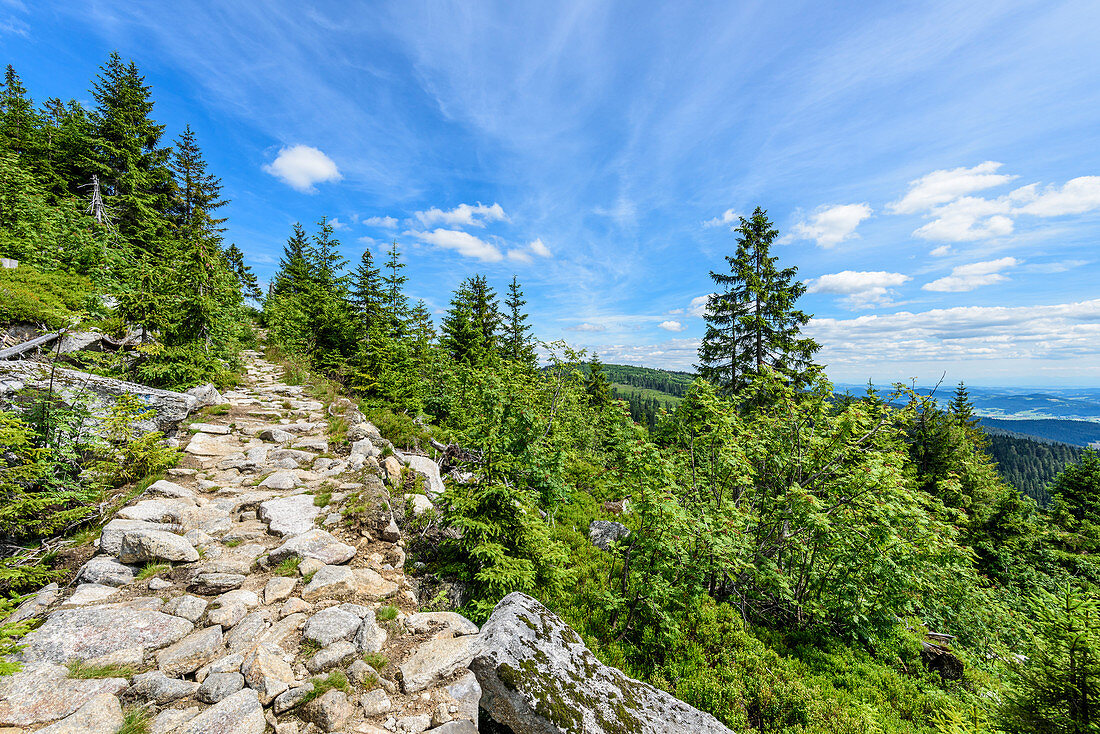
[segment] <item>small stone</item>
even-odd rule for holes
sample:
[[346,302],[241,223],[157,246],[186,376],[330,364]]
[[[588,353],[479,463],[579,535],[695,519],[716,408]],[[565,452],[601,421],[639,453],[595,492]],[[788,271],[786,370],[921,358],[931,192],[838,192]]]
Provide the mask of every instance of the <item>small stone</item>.
[[286,490],[293,489],[299,482],[297,475],[293,471],[283,470],[275,472],[260,482],[259,486],[266,487],[271,489]]
[[296,586],[297,580],[291,577],[274,577],[266,583],[263,593],[264,603],[270,605],[288,598]]
[[434,511],[434,505],[428,497],[422,494],[410,494],[405,496],[405,500],[409,507],[413,516],[418,517],[429,511]]
[[311,601],[323,598],[334,598],[338,596],[354,594],[357,589],[356,575],[353,570],[345,566],[338,566],[326,565],[314,573],[310,581],[304,588],[302,593],[304,599]]
[[439,680],[447,677],[460,668],[467,667],[477,652],[477,636],[465,636],[454,638],[431,640],[423,644],[399,666],[403,690],[407,693],[417,693],[429,687]]
[[319,673],[344,664],[351,660],[357,653],[356,645],[348,641],[340,640],[319,651],[306,662],[306,668],[312,673]]
[[208,662],[220,656],[223,641],[222,628],[219,624],[203,629],[190,635],[159,652],[156,657],[158,666],[166,675],[175,676],[193,672]]
[[389,712],[392,708],[392,704],[385,691],[379,688],[362,695],[359,700],[360,705],[363,709],[366,716],[374,716]]
[[190,595],[184,595],[171,600],[164,606],[164,611],[169,614],[186,619],[192,622],[197,622],[202,616],[208,606],[208,602],[201,598]]
[[432,710],[431,727],[439,727],[451,721],[452,718],[449,712],[447,704],[441,703]]
[[124,534],[118,559],[123,563],[135,563],[167,561],[172,562],[193,562],[199,560],[200,556],[194,546],[183,537],[170,532],[155,530],[131,530]]
[[301,707],[301,716],[319,727],[326,732],[332,732],[340,729],[343,725],[354,713],[354,706],[350,703],[346,694],[341,691],[333,689]]
[[247,578],[242,574],[221,573],[213,572],[199,573],[189,584],[189,590],[199,594],[210,595],[220,594],[241,587]]
[[130,687],[125,694],[128,699],[153,702],[160,706],[185,697],[193,695],[199,687],[198,683],[170,678],[159,670],[155,670],[140,674],[134,677]]
[[100,732],[114,732],[122,726],[124,719],[120,703],[117,697],[111,694],[101,694],[91,699],[66,718],[37,731],[47,734],[96,734]]
[[289,557],[296,556],[303,558],[314,558],[330,565],[342,564],[354,557],[357,549],[338,540],[325,530],[314,529],[290,539],[280,546],[270,552],[269,557],[273,563],[277,563]]
[[303,629],[303,638],[312,640],[324,646],[330,645],[338,640],[349,640],[360,626],[361,622],[359,617],[339,607],[331,607],[317,613],[308,620]]
[[174,732],[178,727],[197,716],[200,710],[199,707],[191,707],[186,709],[165,709],[158,714],[153,721],[150,728],[150,734],[168,734],[168,732]]
[[122,564],[112,557],[106,556],[96,556],[88,561],[79,571],[77,578],[83,582],[111,586],[124,586],[133,582],[135,577],[134,570],[130,567]]
[[379,676],[376,670],[361,659],[357,659],[352,662],[346,670],[346,674],[351,682],[358,686],[363,686],[367,681],[374,680],[378,680]]
[[314,574],[327,564],[315,558],[302,558],[299,564],[298,569],[299,574],[304,577]]
[[390,542],[396,542],[401,539],[401,532],[395,520],[391,517],[387,525],[380,531],[380,536],[383,541]]
[[406,626],[415,633],[426,633],[437,627],[441,627],[451,630],[455,636],[472,635],[479,633],[478,626],[458,613],[452,612],[420,612],[408,616],[406,620]]
[[198,433],[198,432],[211,434],[214,435],[226,435],[230,433],[230,428],[227,426],[215,424],[203,423],[193,423],[188,426],[189,431]]
[[260,432],[259,437],[266,441],[270,441],[275,443],[282,444],[289,442],[293,439],[293,435],[286,431],[276,428],[269,428]]
[[222,673],[212,673],[203,681],[198,690],[196,696],[200,701],[210,704],[214,704],[243,689],[245,684],[244,676],[238,672],[226,672]]
[[89,583],[85,583],[78,586],[73,594],[64,602],[62,606],[83,606],[100,602],[118,593],[118,589],[112,586],[108,586]]
[[322,508],[315,506],[313,495],[294,495],[293,496],[267,500],[259,505],[259,518],[268,524],[270,532],[284,537],[298,535],[313,529],[317,517],[321,514]]
[[431,717],[427,714],[420,714],[418,715],[406,716],[397,720],[397,731],[409,734],[420,734],[431,727]]
[[211,608],[207,615],[208,623],[215,625],[219,625],[226,629],[232,628],[246,616],[248,609],[243,603],[231,601]]
[[279,615],[280,619],[293,615],[312,612],[313,606],[299,598],[295,597],[287,600],[279,609]]
[[295,679],[293,672],[288,664],[277,655],[261,645],[246,655],[241,670],[249,687],[257,692],[261,704],[266,705],[279,695],[288,689]]
[[285,712],[296,706],[305,698],[312,693],[313,689],[312,682],[308,684],[288,689],[288,690],[276,697],[273,703],[273,709],[277,715]]
[[170,582],[157,577],[153,577],[148,583],[148,587],[150,590],[157,591],[172,587],[174,585]]
[[173,482],[161,479],[150,485],[146,491],[151,494],[175,498],[194,498],[194,493],[193,491]]
[[589,529],[589,539],[592,544],[603,550],[608,550],[616,541],[628,537],[630,533],[629,529],[624,525],[618,522],[602,520],[595,520],[591,522]]
[[255,691],[246,688],[226,698],[203,712],[172,732],[172,734],[263,734],[267,726],[262,707]]
[[387,631],[377,624],[374,611],[370,611],[363,619],[356,633],[354,642],[358,651],[364,653],[372,653],[380,651],[388,638]]
[[226,644],[229,652],[245,652],[255,645],[256,639],[270,627],[271,610],[261,609],[252,612],[245,616],[226,636]]

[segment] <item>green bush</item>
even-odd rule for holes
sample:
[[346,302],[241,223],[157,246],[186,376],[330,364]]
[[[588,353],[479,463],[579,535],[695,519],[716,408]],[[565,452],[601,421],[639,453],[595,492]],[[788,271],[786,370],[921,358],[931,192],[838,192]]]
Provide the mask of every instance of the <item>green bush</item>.
[[44,272],[24,264],[15,269],[0,269],[0,324],[33,324],[43,328],[56,329],[71,325],[85,315],[104,310],[97,303],[95,288],[89,279],[83,276],[62,272]]

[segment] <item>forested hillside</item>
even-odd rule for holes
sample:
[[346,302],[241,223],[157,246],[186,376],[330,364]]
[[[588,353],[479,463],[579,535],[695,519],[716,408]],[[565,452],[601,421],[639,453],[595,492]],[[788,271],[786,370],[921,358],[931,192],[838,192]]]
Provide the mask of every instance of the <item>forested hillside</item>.
[[1005,480],[1045,508],[1051,499],[1046,486],[1069,465],[1080,462],[1085,450],[1072,445],[1054,442],[1040,442],[1031,438],[990,433],[989,438],[990,444],[989,453],[997,464],[998,471]]
[[1038,440],[1064,443],[1082,447],[1086,447],[1095,442],[1100,441],[1100,423],[1085,421],[1053,419],[1017,420],[1007,420],[983,417],[979,420],[983,426],[993,430],[1008,432],[1015,435],[1024,435]]
[[[1050,506],[1042,508],[999,476],[963,385],[946,408],[912,390],[838,398],[815,360],[820,346],[801,331],[811,316],[797,307],[807,285],[773,249],[780,233],[760,207],[739,221],[723,270],[713,272],[698,378],[611,366],[562,342],[544,344],[540,366],[520,281],[470,273],[456,288],[439,323],[415,293],[400,242],[344,260],[337,230],[322,211],[287,229],[279,267],[257,317],[266,333],[265,356],[280,363],[288,382],[307,382],[333,399],[346,394],[389,442],[378,461],[405,450],[437,458],[446,478],[435,510],[406,521],[406,543],[396,561],[437,593],[431,601],[481,622],[505,595],[519,590],[536,597],[572,625],[601,659],[713,715],[735,731],[775,734],[955,734],[1094,731],[1100,708],[1100,564],[1100,455],[1087,451],[1049,484]],[[243,295],[260,296],[238,250],[222,241],[220,181],[204,164],[195,132],[185,128],[172,148],[152,116],[152,91],[134,65],[112,55],[93,85],[94,108],[51,100],[36,108],[10,68],[2,99],[0,254],[22,262],[2,283],[11,323],[58,326],[75,320],[142,335],[135,354],[86,366],[168,387],[235,380],[240,345],[255,337]],[[165,467],[172,458],[103,451],[97,472],[83,472],[68,428],[12,411],[0,416],[4,534],[26,545],[79,525],[104,488]],[[613,398],[613,382],[637,391],[668,390],[679,400],[665,415],[638,421]],[[387,490],[395,506],[411,505],[422,481],[396,467]],[[353,523],[385,508],[349,503],[337,520]],[[48,579],[46,575],[7,581],[9,593]],[[0,631],[6,653],[25,627]],[[541,712],[569,720],[549,702]]]

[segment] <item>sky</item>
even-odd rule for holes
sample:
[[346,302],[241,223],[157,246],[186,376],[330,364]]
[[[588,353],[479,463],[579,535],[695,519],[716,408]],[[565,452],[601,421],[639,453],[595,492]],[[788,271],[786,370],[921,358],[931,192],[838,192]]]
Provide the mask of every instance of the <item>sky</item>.
[[604,362],[692,370],[713,270],[728,270],[738,218],[762,206],[782,234],[773,252],[808,285],[799,306],[814,317],[804,330],[823,345],[818,359],[837,382],[964,381],[975,385],[1100,386],[1100,2],[1077,2],[596,2],[198,2],[0,0],[0,60],[14,65],[37,102],[54,95],[90,103],[89,83],[112,49],[135,61],[153,90],[156,116],[172,139],[189,123],[230,200],[228,235],[262,279],[271,278],[292,224],[329,217],[352,265],[368,247],[378,255],[395,239],[407,263],[408,291],[441,316],[456,285],[480,272],[502,293],[514,274],[523,286],[536,336],[596,351]]

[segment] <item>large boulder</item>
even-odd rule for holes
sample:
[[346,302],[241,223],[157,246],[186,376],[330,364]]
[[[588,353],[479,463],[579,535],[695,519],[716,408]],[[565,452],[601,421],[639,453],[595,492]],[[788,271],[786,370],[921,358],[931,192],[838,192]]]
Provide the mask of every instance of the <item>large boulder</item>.
[[62,664],[75,659],[87,660],[133,647],[141,647],[148,651],[164,648],[193,632],[194,626],[190,621],[156,611],[119,607],[96,606],[74,609],[63,609],[53,613],[42,626],[27,635],[23,641],[28,644],[21,654],[26,661],[39,660]]
[[589,538],[592,543],[603,550],[608,550],[613,544],[619,540],[627,537],[630,533],[629,529],[624,525],[618,522],[601,520],[595,520],[590,524],[589,533]]
[[480,706],[494,721],[524,734],[560,734],[583,731],[587,734],[613,734],[626,731],[636,734],[733,734],[730,730],[711,716],[650,685],[630,678],[617,669],[602,664],[568,625],[533,598],[515,591],[499,602],[479,635],[478,651],[469,665],[482,689]]

